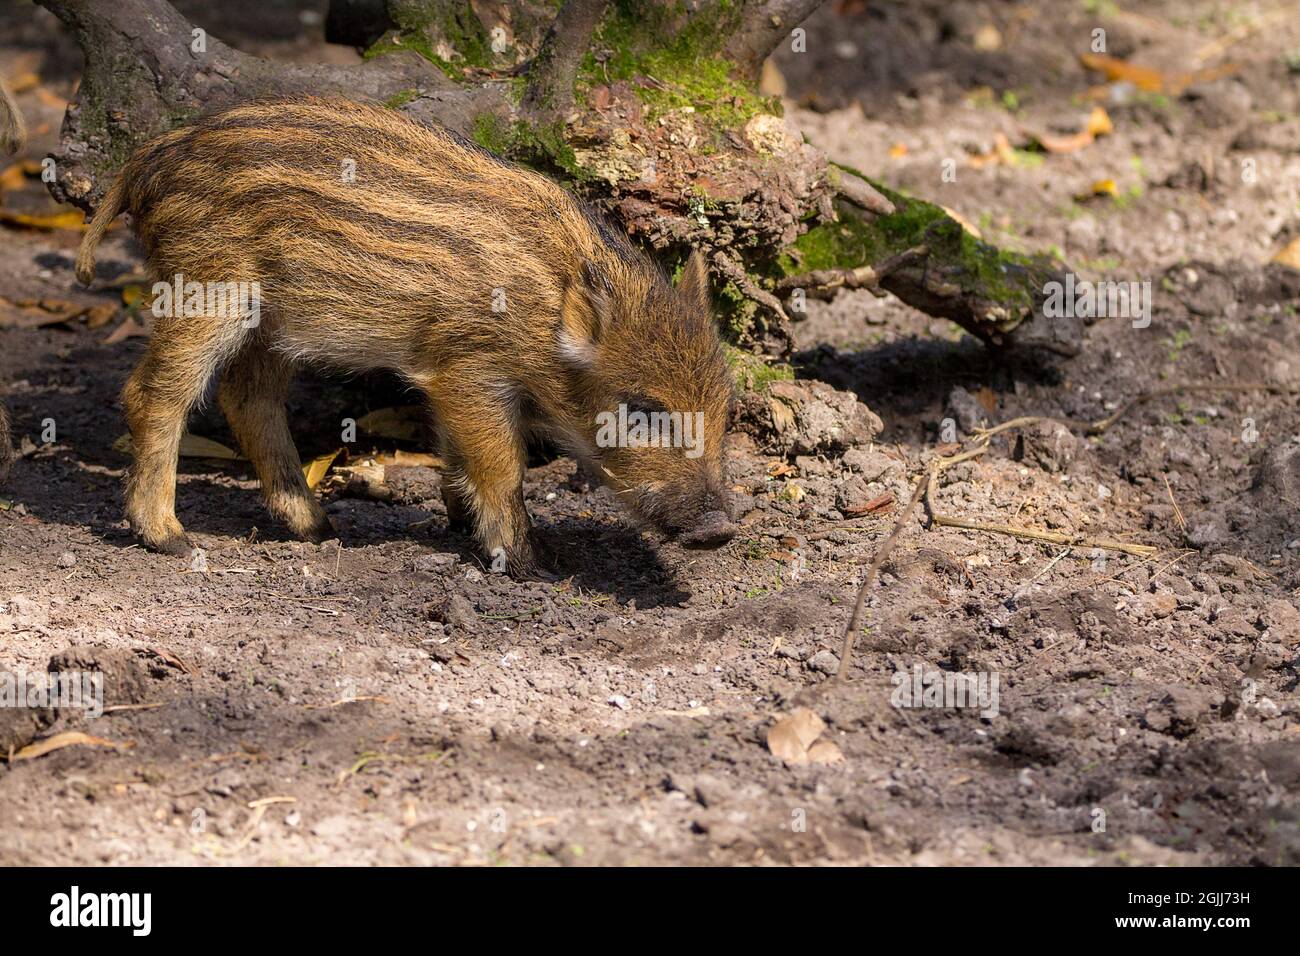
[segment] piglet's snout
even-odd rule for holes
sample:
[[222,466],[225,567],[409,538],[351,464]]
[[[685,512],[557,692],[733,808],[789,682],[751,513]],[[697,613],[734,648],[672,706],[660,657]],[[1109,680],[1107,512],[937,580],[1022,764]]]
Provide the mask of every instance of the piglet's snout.
[[678,539],[681,544],[690,547],[716,548],[728,542],[737,533],[738,528],[724,511],[717,510],[704,513],[694,527],[680,534]]

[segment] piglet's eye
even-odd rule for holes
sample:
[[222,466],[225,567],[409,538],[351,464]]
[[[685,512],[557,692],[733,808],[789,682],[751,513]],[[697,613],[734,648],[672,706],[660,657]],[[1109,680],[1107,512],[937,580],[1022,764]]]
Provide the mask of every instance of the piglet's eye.
[[620,400],[627,408],[629,413],[638,412],[649,414],[666,411],[665,407],[658,401],[648,396],[638,394],[623,396]]

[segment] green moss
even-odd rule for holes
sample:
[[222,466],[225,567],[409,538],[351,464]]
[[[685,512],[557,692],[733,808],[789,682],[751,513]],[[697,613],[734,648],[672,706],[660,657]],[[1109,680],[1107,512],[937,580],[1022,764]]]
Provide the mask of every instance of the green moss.
[[770,363],[761,356],[746,352],[727,344],[725,348],[726,361],[738,389],[765,392],[773,382],[794,380],[794,370],[790,365],[782,363]]
[[388,109],[398,109],[414,100],[419,94],[417,89],[409,89],[407,90],[401,90],[383,102]]
[[894,214],[870,219],[847,209],[837,222],[824,222],[812,227],[794,243],[799,259],[787,252],[777,258],[778,273],[788,276],[821,269],[850,268],[876,263],[912,247],[925,243],[934,262],[961,266],[962,284],[1012,308],[1031,308],[1034,289],[1010,276],[1012,269],[1034,271],[1047,265],[1043,259],[1003,250],[975,238],[939,206],[896,192],[847,167],[839,167],[868,181],[897,207]]
[[[397,27],[374,43],[364,54],[367,58],[404,49],[414,51],[435,65],[452,79],[463,80],[467,67],[490,68],[496,65],[497,55],[492,52],[490,36],[470,4],[434,2],[430,0],[391,0],[387,11]],[[455,52],[455,60],[448,60],[435,52],[439,42]]]
[[580,72],[579,90],[614,81],[633,81],[638,95],[647,105],[650,119],[672,110],[692,108],[723,130],[738,128],[757,113],[781,113],[780,99],[758,95],[751,85],[735,78],[736,64],[719,54],[740,12],[740,0],[719,0],[713,6],[694,12],[688,21],[685,2],[665,3],[654,0],[614,0],[594,36],[593,51],[586,56]]
[[476,116],[472,130],[472,137],[476,143],[489,151],[543,171],[555,172],[578,182],[584,182],[590,176],[578,163],[573,148],[565,140],[563,123],[533,124],[523,120],[508,122],[495,114],[483,113]]
[[758,305],[738,288],[734,282],[728,281],[718,292],[715,298],[718,320],[725,337],[732,341],[739,341],[750,331],[758,312]]
[[369,59],[382,55],[405,50],[413,51],[432,63],[451,79],[458,80],[463,79],[463,71],[456,65],[438,56],[427,36],[422,33],[391,32],[378,40],[364,52],[363,57]]

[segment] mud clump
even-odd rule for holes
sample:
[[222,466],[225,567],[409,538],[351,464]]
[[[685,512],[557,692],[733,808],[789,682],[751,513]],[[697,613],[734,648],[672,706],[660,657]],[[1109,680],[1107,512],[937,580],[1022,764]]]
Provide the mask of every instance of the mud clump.
[[736,423],[738,429],[752,436],[760,452],[785,456],[836,453],[870,442],[884,429],[882,420],[851,393],[837,390],[820,381],[775,382],[765,394],[747,393],[741,400]]
[[1208,721],[1214,712],[1222,706],[1223,700],[1222,695],[1197,688],[1171,687],[1153,701],[1143,715],[1143,724],[1150,730],[1180,738],[1188,737],[1203,723]]
[[79,672],[98,675],[102,681],[104,706],[141,703],[146,700],[149,678],[144,667],[136,656],[128,650],[94,646],[77,645],[55,655],[49,661],[48,670],[51,675]]

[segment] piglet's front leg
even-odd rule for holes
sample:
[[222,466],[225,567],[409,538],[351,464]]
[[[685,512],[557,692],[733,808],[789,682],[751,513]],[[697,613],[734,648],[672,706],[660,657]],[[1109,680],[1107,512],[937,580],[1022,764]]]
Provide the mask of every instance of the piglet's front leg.
[[429,391],[444,438],[444,500],[453,499],[469,516],[476,539],[491,568],[520,578],[537,575],[537,557],[531,538],[531,525],[524,505],[522,484],[526,469],[526,446],[507,407],[503,408],[498,396],[472,384],[463,377],[443,381]]

